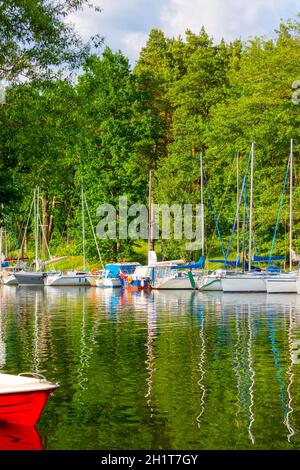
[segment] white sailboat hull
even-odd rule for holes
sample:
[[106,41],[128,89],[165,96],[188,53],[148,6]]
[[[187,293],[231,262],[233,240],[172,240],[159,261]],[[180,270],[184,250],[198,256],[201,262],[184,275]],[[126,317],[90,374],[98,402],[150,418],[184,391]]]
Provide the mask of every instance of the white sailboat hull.
[[223,292],[266,292],[266,278],[262,276],[241,275],[243,276],[239,276],[225,277],[221,279],[222,288]]
[[3,274],[1,278],[1,280],[3,284],[8,286],[13,285],[18,285],[18,283],[14,275],[12,274],[7,275]]
[[96,284],[98,287],[107,288],[118,288],[123,287],[119,278],[98,278],[100,279],[96,280]]
[[[297,293],[296,278],[290,277],[292,278],[281,278],[279,275],[277,280],[277,278],[272,279],[268,279],[266,280],[266,284],[267,292],[270,293]],[[299,287],[300,289],[300,284]]]
[[296,288],[297,294],[300,294],[300,277],[297,277],[296,280]]
[[18,285],[29,286],[36,285],[40,286],[44,285],[44,280],[46,276],[46,273],[40,272],[27,272],[25,271],[23,272],[19,271],[21,272],[16,272],[14,275],[18,284]]
[[86,279],[90,286],[96,287],[97,285],[97,280],[101,279],[100,278],[100,276],[96,275],[86,275]]
[[188,277],[178,277],[176,278],[168,278],[156,279],[154,283],[154,289],[161,289],[188,290],[192,290],[193,288],[190,281]]
[[222,291],[222,286],[221,279],[216,277],[211,277],[205,276],[199,280],[197,284],[198,285],[198,289],[202,291]]
[[86,279],[85,275],[49,275],[45,280],[45,285],[50,286],[85,286],[89,285]]

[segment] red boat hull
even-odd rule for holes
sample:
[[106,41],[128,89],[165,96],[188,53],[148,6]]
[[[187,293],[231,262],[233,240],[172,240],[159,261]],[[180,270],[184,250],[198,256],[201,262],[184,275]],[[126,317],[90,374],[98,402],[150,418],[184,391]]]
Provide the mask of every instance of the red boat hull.
[[38,420],[49,396],[52,390],[41,390],[39,391],[35,391],[15,393],[11,393],[0,395],[0,422],[8,423],[12,423],[29,426],[34,426]]

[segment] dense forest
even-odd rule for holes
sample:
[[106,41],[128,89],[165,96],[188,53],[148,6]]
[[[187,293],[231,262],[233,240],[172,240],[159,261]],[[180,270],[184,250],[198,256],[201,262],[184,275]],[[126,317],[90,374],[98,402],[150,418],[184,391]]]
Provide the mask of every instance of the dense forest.
[[[202,151],[206,184],[204,189],[206,250],[209,256],[222,253],[214,219],[218,220],[223,242],[226,250],[235,214],[237,179],[241,186],[252,142],[255,142],[254,199],[253,220],[256,246],[259,254],[268,254],[271,246],[290,150],[290,140],[294,138],[294,248],[300,250],[298,239],[300,227],[299,194],[300,107],[292,98],[294,81],[300,80],[300,22],[297,18],[279,26],[272,39],[257,37],[245,41],[217,42],[199,25],[199,32],[186,31],[185,37],[168,38],[161,30],[153,29],[133,68],[121,51],[114,52],[98,37],[85,44],[64,21],[66,15],[88,2],[69,0],[57,2],[4,0],[0,4],[0,78],[5,86],[5,99],[0,106],[0,185],[1,223],[7,227],[9,248],[20,245],[34,187],[38,184],[40,191],[41,223],[45,229],[41,240],[43,256],[47,257],[47,243],[52,254],[80,256],[82,251],[81,192],[82,181],[93,225],[98,224],[97,207],[104,202],[118,207],[118,196],[127,195],[129,203],[147,203],[149,170],[153,170],[154,201],[158,203],[198,203],[200,199],[199,155]],[[98,240],[104,260],[145,259],[143,249],[134,240]],[[284,198],[274,253],[288,255],[289,210],[287,194]],[[160,240],[157,245],[161,257],[197,258],[199,253],[184,252],[184,243],[173,240]],[[97,251],[86,215],[87,256],[91,264],[97,264]],[[33,250],[33,242],[30,236],[27,248]]]

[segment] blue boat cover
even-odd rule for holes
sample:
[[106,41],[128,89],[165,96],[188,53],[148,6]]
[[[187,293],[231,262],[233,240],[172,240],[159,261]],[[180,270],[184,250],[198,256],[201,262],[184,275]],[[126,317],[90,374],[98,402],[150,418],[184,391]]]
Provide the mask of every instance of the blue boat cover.
[[239,267],[240,267],[240,259],[238,259],[235,261],[231,261],[223,259],[215,259],[217,260],[211,259],[213,260],[209,260],[209,262],[214,263],[218,263],[223,264],[228,266]]
[[269,262],[284,261],[285,259],[285,257],[283,256],[272,256],[271,258],[268,256],[254,256],[253,258],[253,262]]
[[276,272],[276,273],[280,272],[280,266],[268,266],[266,270],[269,272]]
[[137,264],[136,263],[131,265],[129,264],[124,265],[116,263],[117,264],[109,264],[105,265],[105,270],[110,272],[108,273],[110,273],[112,277],[119,277],[119,273],[120,269],[124,274],[132,274],[135,269],[137,266]]
[[186,265],[181,265],[171,266],[171,269],[204,269],[205,263],[205,257],[203,256],[201,256],[197,262],[193,262]]

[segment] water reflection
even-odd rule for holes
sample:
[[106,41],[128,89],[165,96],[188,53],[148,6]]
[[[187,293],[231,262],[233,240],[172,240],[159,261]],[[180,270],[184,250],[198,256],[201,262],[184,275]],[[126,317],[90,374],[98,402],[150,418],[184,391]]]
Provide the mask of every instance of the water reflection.
[[43,450],[41,438],[37,430],[33,427],[27,426],[23,426],[4,424],[0,423],[0,450],[18,451],[19,450]]
[[199,428],[201,425],[201,419],[205,409],[205,397],[206,391],[204,378],[205,376],[205,356],[206,352],[204,327],[205,325],[205,316],[204,307],[205,306],[201,305],[196,308],[196,313],[199,324],[199,336],[200,344],[199,367],[199,371],[200,375],[199,378],[198,383],[200,390],[200,412],[196,418],[198,426]]
[[44,373],[49,379],[60,382],[61,387],[49,401],[39,424],[39,430],[48,449],[89,449],[166,448],[170,449],[253,448],[298,448],[300,444],[296,423],[300,410],[300,399],[296,394],[300,381],[299,355],[300,347],[300,295],[242,295],[217,293],[173,292],[126,292],[119,290],[88,288],[51,288],[39,289],[2,286],[0,290],[0,368],[6,372],[16,373],[28,370]]
[[148,305],[148,316],[147,321],[148,329],[147,340],[145,344],[147,349],[147,355],[146,366],[148,375],[146,381],[146,393],[145,397],[148,405],[150,409],[150,417],[153,417],[154,410],[152,402],[153,388],[153,377],[155,370],[155,350],[154,343],[156,336],[156,327],[157,329],[156,320],[156,312],[155,305],[153,297],[152,298]]
[[294,379],[293,365],[297,360],[297,355],[295,359],[293,345],[293,323],[295,323],[295,316],[293,312],[292,306],[290,306],[289,318],[288,337],[289,350],[290,360],[290,364],[287,371],[288,379],[287,394],[288,398],[287,411],[284,421],[288,431],[287,438],[290,443],[292,437],[296,431],[292,424],[292,416],[293,410],[292,403],[293,399],[292,394],[292,390]]

